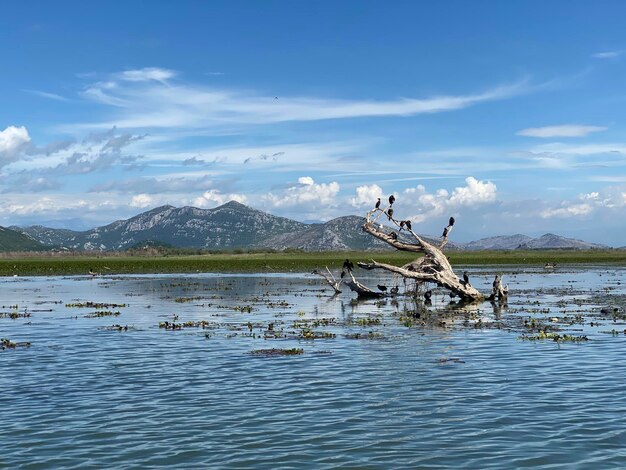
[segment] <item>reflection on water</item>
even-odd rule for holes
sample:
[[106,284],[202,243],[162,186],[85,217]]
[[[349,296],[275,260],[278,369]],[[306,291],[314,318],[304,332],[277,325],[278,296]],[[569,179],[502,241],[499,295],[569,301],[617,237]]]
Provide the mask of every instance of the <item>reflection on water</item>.
[[[110,278],[12,278],[0,280],[0,312],[27,315],[0,318],[0,337],[33,345],[0,352],[0,443],[0,466],[30,465],[35,468],[183,466],[187,467],[334,467],[344,465],[369,468],[414,467],[500,468],[544,465],[589,468],[623,466],[626,453],[623,417],[626,406],[621,380],[626,374],[623,352],[626,343],[624,313],[626,270],[593,268],[545,272],[540,268],[504,272],[511,291],[507,307],[486,303],[449,313],[450,297],[436,290],[431,307],[404,297],[355,303],[349,291],[333,297],[318,278],[304,274],[145,276]],[[529,319],[560,332],[590,337],[586,343],[519,340],[523,333],[533,334]],[[488,293],[495,269],[469,270],[473,285]],[[302,355],[269,357],[249,354],[253,350],[302,348]],[[164,323],[204,322],[177,330],[159,328]],[[92,308],[66,306],[87,302],[109,304]],[[374,285],[379,279],[367,273],[364,282]],[[121,314],[85,317],[97,311]]]

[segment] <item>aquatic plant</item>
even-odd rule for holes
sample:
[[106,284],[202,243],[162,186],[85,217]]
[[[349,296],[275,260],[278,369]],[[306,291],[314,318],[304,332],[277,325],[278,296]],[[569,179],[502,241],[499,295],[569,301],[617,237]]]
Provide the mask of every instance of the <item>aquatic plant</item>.
[[304,350],[300,348],[283,349],[277,348],[272,348],[270,349],[260,349],[251,351],[249,354],[257,356],[264,356],[268,357],[273,356],[287,356],[300,355],[304,353]]

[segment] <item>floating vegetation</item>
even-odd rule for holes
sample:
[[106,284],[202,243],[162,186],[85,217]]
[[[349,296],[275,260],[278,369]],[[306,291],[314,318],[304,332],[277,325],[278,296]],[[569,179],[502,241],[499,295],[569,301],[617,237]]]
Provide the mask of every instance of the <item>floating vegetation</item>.
[[525,341],[550,340],[557,342],[584,342],[588,341],[588,337],[586,335],[582,335],[578,336],[566,334],[560,334],[549,332],[541,331],[535,335],[523,335],[519,338]]
[[119,332],[133,330],[137,329],[132,326],[125,325],[123,326],[118,324],[114,324],[114,325],[107,326],[103,326],[98,328],[99,330],[114,331],[121,331]]
[[316,331],[309,329],[302,329],[297,339],[313,340],[320,339],[331,339],[336,338],[336,334],[324,331]]
[[213,326],[210,322],[203,320],[199,321],[190,321],[178,323],[165,321],[159,323],[159,327],[168,330],[181,330],[185,328],[203,328],[203,329]]
[[463,364],[466,362],[456,357],[451,357],[453,358],[442,358],[438,360],[439,365],[440,364],[457,363]]
[[122,308],[128,306],[125,304],[106,303],[86,302],[80,302],[78,303],[70,303],[65,305],[66,307],[71,308],[91,308],[99,310],[103,309]]
[[119,311],[115,311],[103,310],[101,311],[96,311],[92,313],[85,315],[85,318],[95,318],[113,316],[118,316],[122,313]]
[[13,349],[21,347],[30,347],[32,343],[26,342],[13,342],[10,340],[6,338],[0,338],[0,350],[11,349]]
[[178,297],[174,299],[175,302],[180,303],[184,303],[196,301],[203,299],[199,296],[195,296],[193,297]]
[[291,326],[295,329],[307,329],[316,328],[322,326],[327,326],[336,324],[336,318],[320,318],[316,319],[306,320],[300,319],[296,319]]
[[349,339],[364,339],[368,340],[379,339],[384,339],[385,337],[382,333],[369,331],[371,332],[365,333],[358,333],[346,334],[345,333],[344,338]]
[[380,318],[359,318],[351,322],[355,325],[362,326],[370,326],[381,325],[382,322]]
[[289,356],[300,355],[304,353],[304,349],[298,348],[285,349],[279,348],[273,348],[269,349],[260,349],[251,351],[249,354],[257,356],[271,357],[274,356]]
[[25,312],[21,313],[17,312],[0,312],[0,318],[8,318],[12,319],[25,318],[31,317],[31,313]]

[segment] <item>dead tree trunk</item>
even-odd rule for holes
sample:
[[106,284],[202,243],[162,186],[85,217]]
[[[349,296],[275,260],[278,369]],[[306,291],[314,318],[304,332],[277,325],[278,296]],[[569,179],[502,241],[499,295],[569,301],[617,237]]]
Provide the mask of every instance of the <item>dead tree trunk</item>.
[[335,294],[341,293],[339,287],[343,281],[343,278],[339,278],[338,282],[326,265],[326,273],[314,269],[313,274],[317,274],[324,278],[327,282],[334,290]]
[[[454,219],[450,217],[450,222],[444,230],[440,247],[436,247],[420,237],[412,230],[410,222],[403,221],[399,222],[393,217],[393,213],[389,206],[385,209],[376,208],[368,212],[363,230],[378,239],[387,243],[398,250],[419,253],[423,253],[423,256],[401,267],[374,261],[357,263],[361,268],[370,270],[380,269],[395,273],[407,279],[414,279],[421,282],[431,282],[450,291],[463,299],[472,300],[481,300],[485,297],[470,284],[468,276],[464,273],[464,279],[460,279],[454,272],[446,256],[441,250],[447,242],[448,234],[454,224]],[[381,224],[378,228],[374,223],[383,214],[387,216],[389,221],[398,227],[400,231],[405,230],[413,236],[415,243],[409,243],[399,240],[397,232],[387,233]],[[373,221],[372,215],[379,213]]]

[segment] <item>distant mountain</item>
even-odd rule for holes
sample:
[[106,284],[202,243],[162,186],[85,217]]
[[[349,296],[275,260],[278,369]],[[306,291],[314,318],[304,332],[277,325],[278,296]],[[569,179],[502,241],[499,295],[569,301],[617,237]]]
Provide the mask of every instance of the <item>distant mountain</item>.
[[47,249],[44,245],[26,235],[4,227],[0,227],[0,252],[21,251],[43,251]]
[[533,239],[522,244],[517,248],[522,249],[605,249],[610,247],[604,245],[592,243],[548,233],[543,235],[539,238]]
[[[237,202],[232,201],[212,209],[202,209],[190,207],[161,206],[126,220],[120,220],[107,225],[83,232],[35,226],[14,229],[45,245],[77,250],[117,251],[140,247],[145,244],[152,246],[169,246],[181,248],[230,249],[243,248],[247,249],[262,248],[281,250],[292,248],[308,251],[377,250],[392,248],[362,231],[364,218],[357,216],[340,217],[324,223],[306,224],[253,209]],[[524,235],[490,237],[462,245],[449,242],[445,251],[463,250],[560,249],[576,249],[607,248],[603,246],[563,237],[552,234],[547,234],[535,239]],[[438,244],[439,239],[423,236],[429,243]],[[400,236],[410,242],[410,236],[403,231]]]
[[12,230],[21,233],[42,244],[48,246],[65,246],[81,236],[82,232],[64,229],[49,228],[41,225],[36,225],[25,228],[14,226],[8,227]]
[[517,248],[521,245],[531,242],[533,238],[525,235],[517,234],[516,235],[504,236],[497,236],[485,238],[467,243],[462,245],[463,249],[472,251],[477,250],[512,250]]
[[303,229],[292,232],[280,234],[269,238],[262,242],[259,246],[281,250],[288,248],[295,248],[307,251],[333,251],[390,249],[389,245],[363,232],[362,226],[366,219],[358,216],[345,216],[323,223],[310,224]]
[[277,234],[288,233],[304,229],[309,226],[302,223],[256,210],[239,203],[233,201],[213,209],[202,209],[191,207],[176,208],[172,206],[164,206],[145,212],[126,220],[119,220],[108,225],[83,232],[62,231],[55,229],[42,230],[37,227],[28,227],[20,231],[44,242],[76,250],[122,250],[136,246],[144,241],[159,242],[178,247],[189,247],[215,249],[245,248],[257,246],[264,240]]

